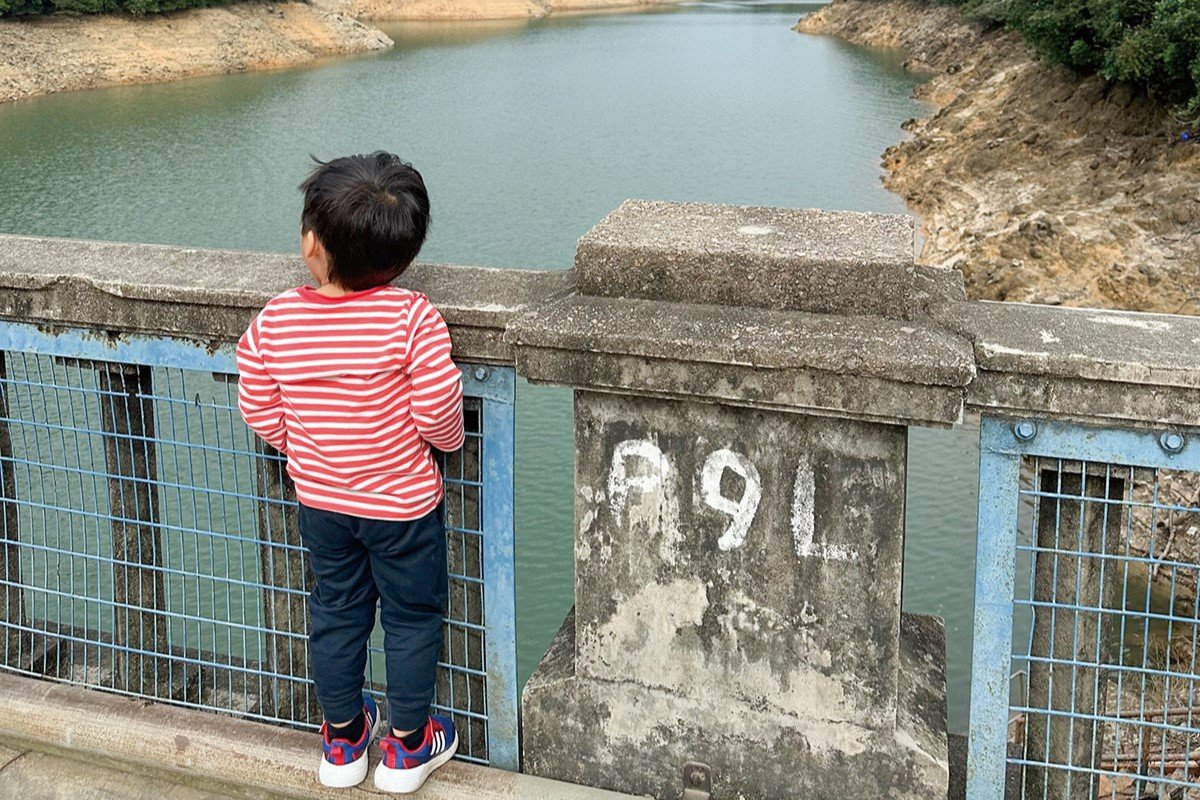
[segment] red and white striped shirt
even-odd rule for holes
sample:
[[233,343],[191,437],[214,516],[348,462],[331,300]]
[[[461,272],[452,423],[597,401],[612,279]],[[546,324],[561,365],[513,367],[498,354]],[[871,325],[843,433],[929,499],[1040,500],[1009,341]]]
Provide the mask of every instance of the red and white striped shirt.
[[420,518],[434,509],[444,496],[441,478],[431,447],[448,452],[460,448],[464,439],[461,374],[451,359],[451,340],[444,319],[425,295],[389,285],[335,297],[324,297],[309,286],[289,291],[268,302],[238,343],[239,408],[250,429],[286,455],[299,500],[310,507],[374,519],[407,520]]

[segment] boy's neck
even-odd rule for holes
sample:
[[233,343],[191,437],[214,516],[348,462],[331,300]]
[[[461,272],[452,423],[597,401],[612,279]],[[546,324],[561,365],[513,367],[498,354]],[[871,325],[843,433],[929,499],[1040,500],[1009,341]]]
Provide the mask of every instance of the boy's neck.
[[322,284],[314,290],[319,294],[329,297],[340,297],[345,295],[351,293],[351,290],[344,288],[339,284],[330,282]]

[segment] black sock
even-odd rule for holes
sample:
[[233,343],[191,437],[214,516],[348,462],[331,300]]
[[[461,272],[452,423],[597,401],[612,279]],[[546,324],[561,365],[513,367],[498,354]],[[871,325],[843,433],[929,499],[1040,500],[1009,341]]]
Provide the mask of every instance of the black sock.
[[417,749],[423,744],[425,736],[425,726],[424,725],[401,738],[401,742],[406,749],[411,752]]
[[343,739],[348,741],[353,744],[358,742],[362,736],[365,729],[366,722],[364,713],[360,711],[358,715],[350,722],[346,726],[340,727],[328,726],[329,738]]

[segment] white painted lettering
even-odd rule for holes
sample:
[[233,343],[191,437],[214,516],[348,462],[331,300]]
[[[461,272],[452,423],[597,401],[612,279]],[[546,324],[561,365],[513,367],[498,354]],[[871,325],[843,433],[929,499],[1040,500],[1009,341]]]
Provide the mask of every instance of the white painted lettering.
[[797,557],[808,558],[816,557],[828,561],[858,561],[859,555],[854,549],[842,544],[815,543],[815,477],[812,467],[806,460],[802,460],[798,466],[795,479],[792,512],[792,531]]
[[[616,522],[621,525],[631,490],[636,490],[641,497],[661,489],[671,472],[670,464],[665,453],[653,442],[645,439],[621,441],[614,449],[607,486],[609,499]],[[644,474],[629,474],[628,461],[635,458],[646,461],[647,469]]]
[[[718,541],[719,549],[726,551],[739,547],[743,544],[755,517],[762,495],[762,482],[757,468],[746,456],[728,449],[719,449],[710,454],[702,467],[700,497],[710,508],[730,516],[730,523]],[[741,498],[736,501],[723,495],[721,489],[721,480],[726,470],[732,471],[741,477],[745,483]]]

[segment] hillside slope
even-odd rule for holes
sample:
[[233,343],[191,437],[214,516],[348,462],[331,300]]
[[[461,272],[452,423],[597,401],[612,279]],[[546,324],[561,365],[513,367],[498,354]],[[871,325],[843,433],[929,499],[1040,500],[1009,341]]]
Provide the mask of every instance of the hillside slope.
[[922,261],[963,270],[970,295],[977,298],[1200,314],[1200,145],[1181,142],[1166,110],[1126,86],[1113,85],[1040,62],[1017,34],[968,21],[956,9],[915,0],[837,0],[799,23],[798,31],[832,35],[858,44],[906,48],[909,68],[933,74],[917,91],[917,98],[933,105],[930,117],[905,123],[911,138],[885,153],[886,184],[921,216],[926,237]]

